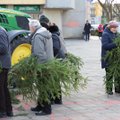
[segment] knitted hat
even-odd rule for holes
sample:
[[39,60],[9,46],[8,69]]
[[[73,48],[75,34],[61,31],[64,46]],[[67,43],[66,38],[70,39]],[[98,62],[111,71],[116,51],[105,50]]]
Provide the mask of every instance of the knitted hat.
[[39,20],[40,23],[49,23],[51,21],[44,15],[42,15]]
[[108,25],[108,28],[115,28],[119,27],[118,23],[115,21],[110,21]]

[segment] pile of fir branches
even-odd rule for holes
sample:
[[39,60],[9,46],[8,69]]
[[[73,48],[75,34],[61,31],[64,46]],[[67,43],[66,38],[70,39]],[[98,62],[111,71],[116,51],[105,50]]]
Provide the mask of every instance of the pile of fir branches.
[[[108,78],[112,79],[111,80],[111,81],[106,81],[105,79],[105,83],[108,87],[110,83],[111,85],[111,82],[114,84],[115,84],[117,83],[113,80],[117,78],[118,80],[120,77],[120,34],[114,41],[117,47],[116,48],[111,50],[112,51],[108,51],[106,57],[105,58],[108,64],[109,69]],[[115,86],[117,86],[116,84]],[[119,84],[118,86],[120,86]]]
[[18,93],[23,95],[23,98],[26,100],[37,100],[41,103],[44,101],[46,101],[51,102],[49,101],[49,97],[50,95],[52,99],[55,99],[55,97],[59,97],[60,95],[60,87],[61,85],[62,93],[66,95],[70,95],[70,92],[73,90],[77,91],[80,88],[84,88],[86,85],[86,80],[82,75],[80,72],[81,66],[82,68],[83,63],[81,59],[71,54],[68,54],[66,59],[64,60],[62,60],[54,59],[43,64],[38,64],[37,62],[37,58],[31,56],[22,60],[17,64],[13,66],[9,74],[9,84],[10,84],[14,81],[16,81],[16,85],[18,90]]

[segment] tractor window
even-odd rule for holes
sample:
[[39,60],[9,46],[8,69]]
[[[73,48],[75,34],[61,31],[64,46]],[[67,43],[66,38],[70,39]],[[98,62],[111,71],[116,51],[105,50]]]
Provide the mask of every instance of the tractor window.
[[0,15],[0,23],[3,23],[8,24],[8,21],[6,16],[1,14]]
[[2,23],[2,19],[0,14],[0,23]]
[[4,14],[3,17],[3,22],[7,24],[8,24],[8,21],[6,16]]
[[16,20],[19,27],[26,30],[29,30],[29,22],[28,18],[27,18],[23,16],[16,16]]

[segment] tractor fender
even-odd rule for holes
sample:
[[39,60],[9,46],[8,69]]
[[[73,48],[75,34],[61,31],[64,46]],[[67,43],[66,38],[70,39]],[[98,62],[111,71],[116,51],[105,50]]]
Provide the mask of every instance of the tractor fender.
[[8,34],[9,39],[10,43],[15,39],[13,38],[15,38],[20,35],[25,34],[27,35],[27,38],[30,33],[30,31],[24,30],[11,30],[13,31],[9,31]]

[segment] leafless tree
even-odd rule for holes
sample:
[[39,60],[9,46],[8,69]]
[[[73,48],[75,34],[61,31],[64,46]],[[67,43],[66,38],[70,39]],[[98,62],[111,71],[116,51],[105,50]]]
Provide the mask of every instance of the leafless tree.
[[99,3],[103,9],[104,14],[105,12],[105,16],[107,19],[107,21],[113,20],[115,18],[120,19],[120,4],[115,3],[115,0],[105,0],[104,4],[102,1],[103,0],[98,0]]

